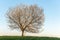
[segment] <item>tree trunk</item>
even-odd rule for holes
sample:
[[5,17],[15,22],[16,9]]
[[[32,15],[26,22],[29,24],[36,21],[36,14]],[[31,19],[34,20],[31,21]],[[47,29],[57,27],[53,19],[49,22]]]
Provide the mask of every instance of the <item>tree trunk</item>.
[[24,35],[24,31],[22,31],[22,38]]

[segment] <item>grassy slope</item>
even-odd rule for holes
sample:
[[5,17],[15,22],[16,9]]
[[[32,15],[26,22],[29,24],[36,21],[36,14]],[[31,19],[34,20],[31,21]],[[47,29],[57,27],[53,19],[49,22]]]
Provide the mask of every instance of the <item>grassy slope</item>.
[[26,37],[14,36],[0,36],[0,40],[60,40],[60,38],[56,38],[50,37],[33,37],[29,36],[31,37],[27,36]]

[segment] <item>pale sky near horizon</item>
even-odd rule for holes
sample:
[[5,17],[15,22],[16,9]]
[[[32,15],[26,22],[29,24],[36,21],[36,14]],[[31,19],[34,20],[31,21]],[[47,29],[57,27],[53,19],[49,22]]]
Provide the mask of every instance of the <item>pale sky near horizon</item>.
[[20,4],[26,4],[30,5],[37,4],[37,5],[42,7],[44,9],[45,19],[44,25],[43,28],[44,26],[44,31],[41,33],[46,34],[44,33],[49,34],[55,34],[60,35],[60,0],[0,0],[0,36],[3,32],[4,35],[4,33],[8,33],[12,32],[15,33],[19,33],[19,31],[15,30],[11,31],[13,30],[8,29],[7,21],[6,18],[6,14],[7,10],[11,7],[13,7]]

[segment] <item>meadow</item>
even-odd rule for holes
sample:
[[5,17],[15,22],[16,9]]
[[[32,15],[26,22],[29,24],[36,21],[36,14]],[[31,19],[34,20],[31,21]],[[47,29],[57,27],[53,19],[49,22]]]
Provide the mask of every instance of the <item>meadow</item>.
[[60,38],[52,37],[41,37],[29,36],[23,36],[25,37],[17,36],[0,36],[0,40],[60,40]]

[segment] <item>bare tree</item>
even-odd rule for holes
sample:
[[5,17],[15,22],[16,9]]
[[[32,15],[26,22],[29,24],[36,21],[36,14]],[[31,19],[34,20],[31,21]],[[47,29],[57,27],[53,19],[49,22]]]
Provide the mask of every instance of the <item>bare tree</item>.
[[8,10],[7,15],[9,20],[9,24],[10,22],[9,27],[11,27],[13,29],[20,29],[22,32],[22,36],[24,36],[24,31],[35,33],[39,32],[39,29],[41,29],[41,25],[43,25],[44,20],[44,16],[42,8],[41,8],[36,5],[31,5],[29,6],[25,5],[19,5],[21,6],[17,6],[13,8],[9,9],[9,12]]

